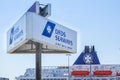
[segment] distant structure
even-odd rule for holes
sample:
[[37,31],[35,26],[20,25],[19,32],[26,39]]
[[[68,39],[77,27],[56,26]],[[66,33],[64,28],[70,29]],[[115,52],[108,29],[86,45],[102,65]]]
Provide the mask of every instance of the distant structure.
[[[45,67],[43,67],[42,70],[42,80],[68,80],[68,67],[64,66],[57,67],[59,66],[55,67],[47,66]],[[34,68],[31,68],[27,69],[24,75],[20,75],[19,77],[16,77],[16,80],[35,80],[35,69]]]
[[9,80],[9,78],[6,78],[0,77],[0,80]]

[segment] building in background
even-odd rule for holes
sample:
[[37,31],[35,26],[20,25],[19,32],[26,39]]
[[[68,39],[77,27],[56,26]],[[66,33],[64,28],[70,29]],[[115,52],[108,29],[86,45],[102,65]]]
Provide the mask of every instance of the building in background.
[[[42,79],[45,80],[67,80],[68,78],[68,67],[62,67],[64,66],[60,67],[52,67],[48,66],[50,67],[47,66],[45,67],[43,67],[42,72]],[[25,74],[15,78],[17,79],[15,80],[35,80],[35,69],[34,68],[30,68],[26,70]]]
[[[86,45],[84,50],[77,59],[72,66],[68,67],[69,66],[65,66],[49,67],[51,66],[42,67],[42,80],[120,80],[120,65],[111,65],[105,64],[107,65],[103,64],[105,65],[100,64],[100,62],[96,52],[94,46],[90,47]],[[35,69],[31,68],[27,69],[24,75],[20,75],[19,77],[16,77],[16,80],[35,80]]]
[[9,80],[9,78],[6,78],[0,77],[0,80]]

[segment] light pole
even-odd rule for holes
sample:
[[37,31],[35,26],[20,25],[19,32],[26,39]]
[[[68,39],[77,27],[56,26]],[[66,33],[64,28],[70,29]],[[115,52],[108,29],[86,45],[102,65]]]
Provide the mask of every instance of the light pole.
[[67,54],[68,58],[68,80],[70,80],[70,59],[69,58],[71,54]]
[[90,80],[92,80],[92,73],[91,75],[92,71],[91,68],[92,70],[91,66],[92,62],[90,64]]
[[[42,60],[42,49],[43,51],[42,47],[43,49],[43,44],[37,42],[35,43],[36,49],[36,80],[42,80],[42,62],[41,64]],[[44,17],[49,17],[51,14],[51,4],[43,5],[41,6],[45,6],[43,8],[39,6],[42,5],[38,3],[40,2],[36,2],[37,8],[36,9],[36,13]],[[32,10],[32,6],[31,9],[29,10]],[[34,11],[33,10],[33,12],[34,12]],[[38,12],[37,13],[37,11],[38,11]]]

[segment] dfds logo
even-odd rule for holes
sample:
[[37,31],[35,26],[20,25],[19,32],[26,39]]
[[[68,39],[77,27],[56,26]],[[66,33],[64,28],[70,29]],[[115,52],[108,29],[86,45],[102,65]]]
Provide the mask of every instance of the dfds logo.
[[14,42],[12,41],[16,41],[19,37],[23,36],[23,31],[19,26],[15,28],[15,27],[12,28],[10,32],[10,36],[9,45],[10,45]]
[[93,56],[90,54],[88,53],[84,55],[83,59],[85,63],[89,64],[93,62]]
[[46,25],[42,34],[43,35],[50,38],[52,34],[55,27],[55,24],[51,22],[48,21]]

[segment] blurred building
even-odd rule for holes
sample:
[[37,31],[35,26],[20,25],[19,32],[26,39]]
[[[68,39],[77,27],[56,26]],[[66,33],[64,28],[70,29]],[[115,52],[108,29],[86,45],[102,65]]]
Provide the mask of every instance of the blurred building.
[[10,79],[6,78],[0,77],[0,80],[8,80]]

